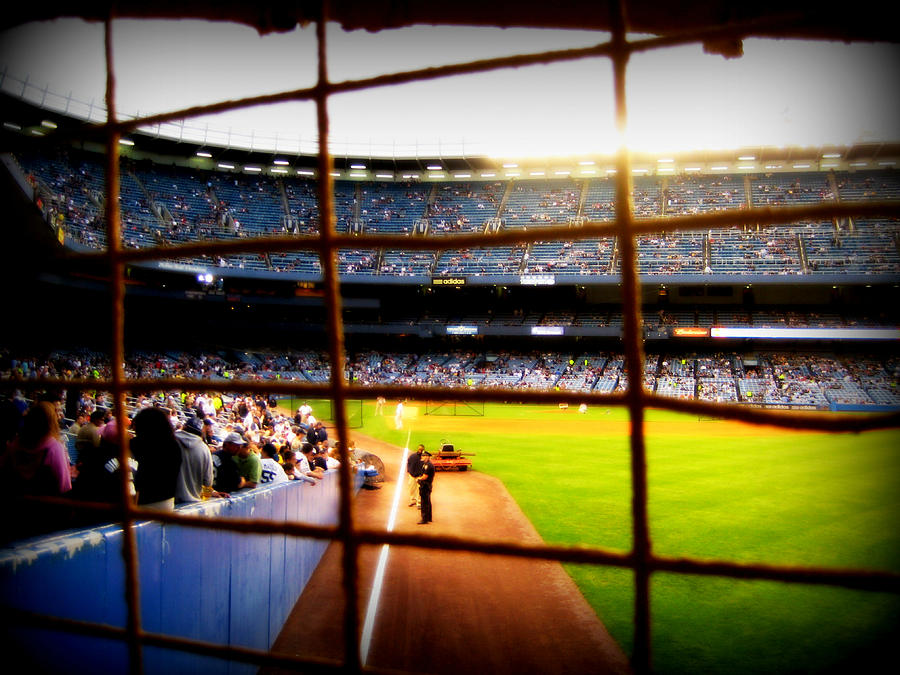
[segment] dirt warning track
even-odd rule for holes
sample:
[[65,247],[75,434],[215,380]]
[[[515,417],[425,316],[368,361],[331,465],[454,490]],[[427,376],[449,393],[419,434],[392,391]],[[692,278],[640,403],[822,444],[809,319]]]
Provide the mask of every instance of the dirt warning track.
[[[628,661],[559,563],[545,561],[391,546],[388,553],[378,603],[364,657],[366,666],[409,672],[445,674],[470,673],[629,673]],[[401,496],[394,532],[434,533],[534,543],[541,539],[499,481],[476,471],[460,472],[437,472],[433,494],[434,524],[417,525],[419,511],[406,505],[405,495]],[[272,649],[278,653],[339,660],[343,659],[341,568],[341,544],[331,544]],[[362,490],[357,497],[356,512],[361,528],[387,528],[404,450],[355,433],[357,445],[380,456],[386,467],[386,481],[380,490]],[[382,547],[365,546],[359,553],[360,626],[363,626]]]

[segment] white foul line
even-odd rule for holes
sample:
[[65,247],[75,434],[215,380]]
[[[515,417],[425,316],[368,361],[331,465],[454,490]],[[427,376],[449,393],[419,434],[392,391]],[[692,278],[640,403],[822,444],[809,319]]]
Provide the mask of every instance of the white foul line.
[[[384,544],[381,550],[362,631],[360,648],[361,662],[365,667],[371,642],[375,616],[380,598],[389,551],[389,545]],[[400,464],[400,468],[391,510],[387,526],[387,532],[393,531],[395,525],[404,478],[406,461],[409,451],[410,429]]]

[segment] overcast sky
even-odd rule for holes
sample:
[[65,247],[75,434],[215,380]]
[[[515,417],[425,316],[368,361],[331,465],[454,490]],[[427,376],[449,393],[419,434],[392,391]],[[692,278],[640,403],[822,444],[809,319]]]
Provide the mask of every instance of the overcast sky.
[[[703,53],[699,45],[634,55],[628,68],[629,142],[634,149],[662,152],[692,149],[782,145],[814,146],[900,139],[900,49],[899,45],[746,40],[742,59],[730,60]],[[329,106],[332,139],[349,154],[404,154],[412,147],[433,149],[439,142],[447,151],[464,143],[469,152],[504,157],[612,152],[618,145],[613,119],[611,68],[608,59],[599,58],[570,63],[528,67],[371,90],[332,97]],[[118,81],[117,100],[120,115],[148,114],[219,101],[304,87],[315,84],[315,27],[263,37],[248,27],[222,23],[123,20],[114,23],[114,55]],[[345,33],[335,26],[329,33],[329,80],[336,81],[504,55],[593,45],[605,41],[606,35],[584,31],[420,27],[376,33]],[[12,92],[26,78],[34,87],[102,106],[104,97],[103,26],[73,19],[23,26],[0,35],[0,67],[8,74],[2,89]],[[315,141],[315,112],[310,102],[244,110],[185,122],[209,138],[266,137]]]

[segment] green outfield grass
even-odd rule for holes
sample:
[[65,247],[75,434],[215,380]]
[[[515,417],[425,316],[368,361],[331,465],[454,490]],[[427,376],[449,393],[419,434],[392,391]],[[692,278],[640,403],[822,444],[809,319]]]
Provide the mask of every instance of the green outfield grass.
[[[650,526],[654,552],[665,555],[752,562],[900,571],[900,430],[847,434],[794,433],[763,427],[743,427],[660,411],[648,411],[646,427]],[[812,586],[664,574],[653,577],[651,602],[654,669],[662,673],[752,673],[861,672],[858,664],[887,659],[885,672],[896,670],[895,644],[900,635],[900,596]],[[500,478],[546,542],[589,545],[624,551],[631,549],[631,486],[627,411],[594,407],[585,414],[539,406],[486,404],[484,417],[421,417],[408,420],[406,430],[393,430],[392,407],[378,418],[366,403],[364,432],[403,447],[412,428],[411,444],[437,449],[442,439],[474,454],[474,469]],[[633,601],[632,576],[628,570],[569,564],[567,569],[614,637],[629,654],[632,644]]]

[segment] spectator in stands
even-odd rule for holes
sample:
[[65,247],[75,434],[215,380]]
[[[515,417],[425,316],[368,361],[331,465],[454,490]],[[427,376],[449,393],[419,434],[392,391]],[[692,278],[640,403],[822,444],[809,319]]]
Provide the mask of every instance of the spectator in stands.
[[293,450],[285,450],[281,453],[282,461],[281,466],[288,480],[295,480],[299,477],[296,474],[296,467],[297,467],[295,454]]
[[336,441],[333,447],[328,450],[326,454],[326,469],[336,469],[340,467],[341,459],[341,445],[340,441]]
[[261,465],[260,484],[278,483],[285,482],[289,480],[285,470],[282,465],[278,463],[276,456],[277,452],[275,446],[271,443],[265,443],[261,449]]
[[327,457],[328,447],[327,442],[320,446],[316,447],[313,456],[313,468],[321,469],[324,472],[328,470]]
[[83,412],[79,412],[72,423],[66,430],[67,433],[76,438],[79,431],[88,421],[88,416]]
[[323,472],[314,466],[313,457],[314,459],[314,449],[312,445],[304,442],[301,446],[301,454],[298,459],[299,465],[299,473],[303,476],[318,479],[322,478]]
[[259,485],[261,478],[261,461],[259,448],[252,442],[248,441],[240,446],[235,456],[235,460],[242,478],[246,482],[241,486],[244,488],[254,488]]
[[214,446],[218,443],[215,437],[215,425],[213,421],[210,417],[205,417],[203,421],[202,440],[209,446]]
[[69,523],[69,512],[49,505],[31,503],[24,508],[21,503],[14,503],[16,498],[24,496],[61,496],[72,489],[67,451],[61,441],[56,410],[52,404],[38,401],[29,408],[22,419],[21,427],[14,440],[5,447],[0,459],[0,482],[5,515],[0,526],[0,537],[4,541],[10,541],[67,527]]
[[289,480],[299,480],[305,482],[314,484],[317,482],[315,478],[301,472],[300,465],[296,453],[291,450],[286,450],[283,454],[284,463],[283,467]]
[[[258,457],[250,449],[246,440],[240,433],[233,431],[223,439],[222,449],[213,454],[214,486],[216,491],[231,493],[239,489],[254,487],[260,482],[261,464]],[[255,475],[255,480],[249,482],[239,467],[238,460],[239,452],[242,456],[245,475]],[[251,460],[246,461],[251,454],[256,459],[255,463]],[[251,474],[252,464],[256,466],[255,473]]]
[[[88,453],[86,457],[79,456],[79,472],[73,486],[73,496],[81,500],[91,502],[121,503],[122,487],[118,422],[112,417],[102,428],[99,446]],[[135,476],[139,468],[138,463],[130,457],[127,473],[127,493],[132,500],[136,499]],[[86,513],[84,518],[78,519],[83,522],[104,522],[110,519],[101,514],[98,519]]]
[[[19,432],[22,424],[24,410],[13,400],[7,398],[0,401],[0,427],[2,427],[2,435],[0,449],[5,448],[5,445],[13,440]],[[26,404],[25,409],[28,409]]]
[[316,421],[310,424],[309,430],[307,434],[307,441],[314,446],[317,447],[328,439],[327,431],[324,425],[321,421]]
[[76,436],[75,442],[75,446],[78,456],[78,463],[79,467],[84,459],[89,459],[93,452],[99,447],[101,438],[100,431],[105,422],[106,415],[106,411],[98,408],[92,411],[89,417],[89,421],[81,427]]
[[140,469],[135,481],[138,494],[138,505],[144,508],[170,511],[174,509],[176,489],[182,462],[182,452],[168,419],[168,415],[160,408],[148,407],[138,411],[131,424],[136,436],[130,442],[131,453],[137,462]]
[[[209,447],[201,439],[203,423],[199,417],[194,416],[188,419],[183,428],[175,432],[175,437],[181,449],[182,460],[178,478],[176,484],[175,500],[177,504],[198,502],[204,498],[204,488],[212,490],[214,483],[214,476],[212,458]],[[228,493],[213,491],[212,497],[228,497]]]

